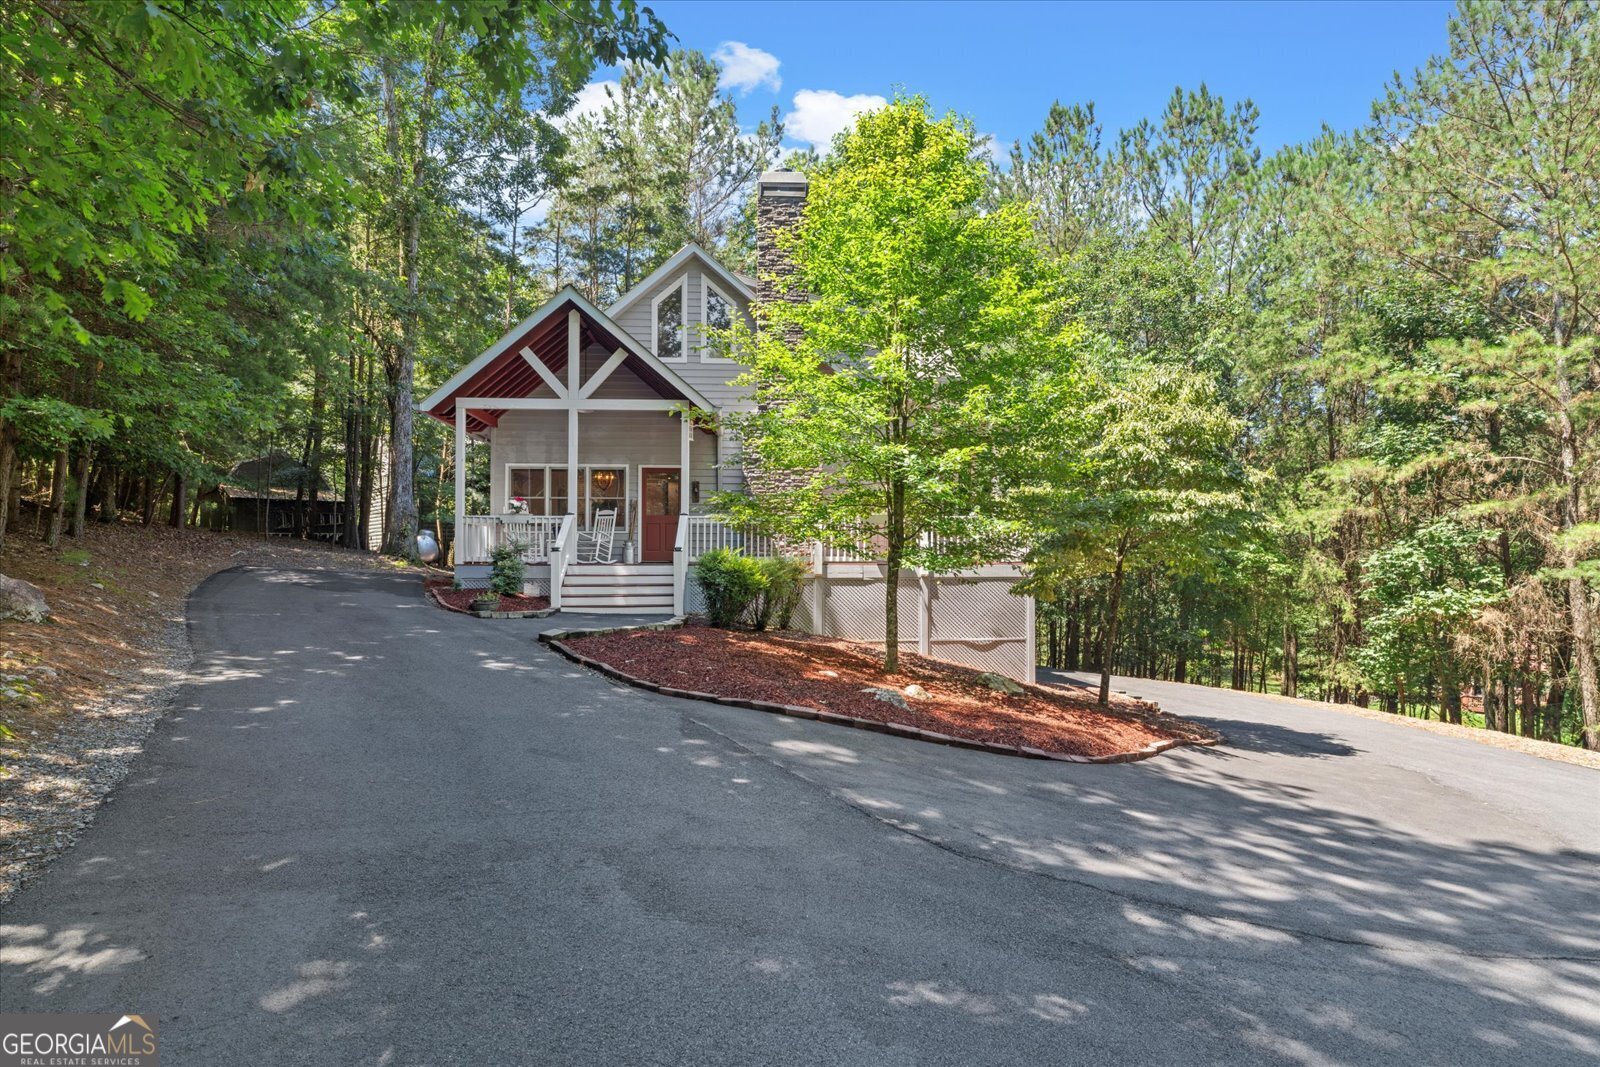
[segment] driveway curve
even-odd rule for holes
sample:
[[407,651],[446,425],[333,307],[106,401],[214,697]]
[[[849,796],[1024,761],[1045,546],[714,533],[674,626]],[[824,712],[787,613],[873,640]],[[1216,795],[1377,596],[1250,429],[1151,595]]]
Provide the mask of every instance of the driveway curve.
[[655,695],[607,683],[536,644],[535,634],[568,618],[492,623],[442,612],[423,600],[415,577],[242,569],[213,577],[190,600],[194,672],[111,804],[77,845],[0,913],[0,1010],[140,1012],[160,1019],[164,1063],[1299,1063],[1591,1063],[1600,1051],[1600,773],[1306,706],[1193,687],[1129,682],[1132,691],[1221,726],[1230,743],[1125,765],[1089,766],[1014,760]]

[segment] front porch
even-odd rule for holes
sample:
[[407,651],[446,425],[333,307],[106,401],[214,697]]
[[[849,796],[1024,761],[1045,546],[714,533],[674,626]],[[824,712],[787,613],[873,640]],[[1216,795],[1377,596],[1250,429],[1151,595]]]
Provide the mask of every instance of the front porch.
[[[504,544],[519,544],[532,584],[559,606],[566,572],[572,566],[671,567],[680,530],[703,489],[715,491],[720,470],[718,440],[710,425],[713,405],[674,369],[654,355],[575,291],[568,288],[462,370],[423,404],[426,413],[454,426],[455,512],[454,564],[465,585],[486,577],[492,550]],[[467,447],[490,450],[489,514],[467,513]]]

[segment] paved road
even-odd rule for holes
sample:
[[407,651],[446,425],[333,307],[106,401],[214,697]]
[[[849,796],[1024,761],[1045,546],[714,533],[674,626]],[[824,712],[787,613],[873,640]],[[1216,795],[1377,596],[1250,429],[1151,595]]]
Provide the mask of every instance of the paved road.
[[586,674],[534,644],[535,623],[488,624],[426,606],[411,578],[238,570],[210,580],[190,605],[197,672],[112,805],[77,847],[6,908],[0,1008],[136,1012],[160,1017],[165,1064],[322,1063],[1398,1064],[1591,1063],[1600,1055],[1600,774],[1340,714],[1236,694],[1140,683],[1133,690],[1222,724],[1234,743],[1124,766],[1087,767],[1014,760],[639,693]]

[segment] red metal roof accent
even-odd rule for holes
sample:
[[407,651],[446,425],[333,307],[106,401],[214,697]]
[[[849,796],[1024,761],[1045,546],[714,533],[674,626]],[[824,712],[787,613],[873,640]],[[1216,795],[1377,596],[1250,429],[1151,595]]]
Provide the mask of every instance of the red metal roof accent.
[[[426,413],[447,424],[454,425],[456,397],[520,397],[532,395],[543,383],[543,379],[521,354],[526,348],[541,360],[558,380],[565,380],[567,364],[567,316],[563,312],[575,306],[570,299],[515,341],[502,353]],[[623,342],[580,310],[580,350],[597,343],[610,352],[624,346]],[[679,396],[675,387],[644,360],[631,355],[624,365],[659,394],[668,397]],[[468,433],[480,433],[496,424],[506,409],[474,410],[468,412],[467,425]]]

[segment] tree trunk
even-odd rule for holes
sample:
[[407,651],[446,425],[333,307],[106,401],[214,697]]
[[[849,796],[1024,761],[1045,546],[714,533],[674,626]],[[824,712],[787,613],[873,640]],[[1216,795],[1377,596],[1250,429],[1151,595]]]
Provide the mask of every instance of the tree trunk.
[[[0,551],[4,548],[8,526],[15,513],[14,499],[20,497],[17,493],[19,457],[17,446],[19,434],[11,420],[0,417]],[[7,397],[19,394],[21,390],[22,356],[20,348],[14,345],[0,346],[0,404]]]
[[1111,582],[1102,634],[1101,651],[1101,672],[1097,703],[1104,708],[1109,702],[1112,662],[1115,652],[1124,577],[1124,566],[1127,549],[1127,538],[1123,537],[1118,547],[1116,563]]
[[[1565,581],[1571,620],[1572,647],[1571,654],[1576,669],[1580,710],[1583,724],[1583,745],[1592,750],[1600,750],[1600,671],[1597,667],[1592,615],[1587,584],[1582,576],[1575,573]],[[1557,366],[1559,407],[1557,420],[1563,490],[1560,525],[1564,534],[1583,522],[1581,502],[1581,473],[1579,469],[1576,433],[1572,415],[1573,395],[1570,373],[1566,363],[1565,326],[1561,319],[1561,300],[1556,297],[1555,330],[1557,347],[1562,350]],[[1573,573],[1581,561],[1575,542],[1565,538],[1562,552],[1564,566]]]
[[90,470],[92,451],[90,445],[84,444],[79,449],[73,499],[73,510],[70,525],[70,535],[76,539],[81,539],[84,529],[90,485]]
[[885,619],[885,672],[891,674],[898,671],[898,598],[900,570],[904,547],[905,485],[903,478],[895,477],[890,481],[885,529],[887,545],[886,562]]
[[68,476],[68,453],[65,447],[57,450],[52,473],[50,518],[45,539],[46,544],[53,548],[57,545],[64,523]]
[[173,500],[169,515],[169,525],[176,528],[184,528],[186,521],[186,514],[188,490],[188,479],[182,474],[174,472]]
[[1289,697],[1298,697],[1298,635],[1292,624],[1286,620],[1283,633],[1283,674],[1282,695]]
[[[436,71],[431,53],[425,64],[420,111],[412,123],[412,158],[408,167],[402,158],[400,117],[392,68],[383,73],[383,105],[388,149],[397,173],[404,175],[399,192],[398,224],[407,301],[400,315],[401,338],[397,355],[390,368],[389,393],[391,411],[390,480],[385,539],[385,551],[408,560],[416,559],[417,510],[413,484],[413,421],[415,360],[419,342],[420,240],[422,225],[422,187],[430,141],[430,111]],[[446,30],[446,20],[441,15],[435,25],[433,43],[436,52]]]

